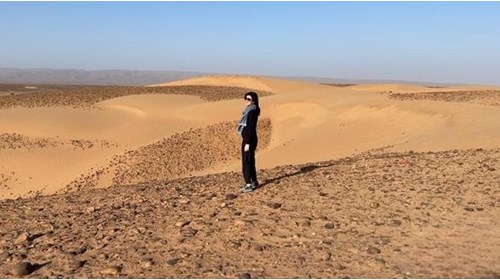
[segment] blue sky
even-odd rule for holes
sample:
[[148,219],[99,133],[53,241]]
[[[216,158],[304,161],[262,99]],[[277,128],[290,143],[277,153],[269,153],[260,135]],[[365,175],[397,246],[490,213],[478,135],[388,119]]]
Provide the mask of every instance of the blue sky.
[[419,81],[488,84],[500,84],[500,2],[0,2],[0,67],[39,68],[169,70],[289,76],[309,76],[362,79],[389,79]]

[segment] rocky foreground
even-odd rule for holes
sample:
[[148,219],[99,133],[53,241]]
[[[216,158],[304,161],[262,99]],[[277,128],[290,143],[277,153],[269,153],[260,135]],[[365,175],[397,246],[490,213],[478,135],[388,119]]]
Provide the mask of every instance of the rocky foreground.
[[475,149],[432,153],[366,153],[355,157],[297,166],[284,166],[258,172],[263,186],[253,193],[240,194],[242,178],[239,173],[226,173],[168,181],[81,191],[66,194],[0,201],[0,278],[109,278],[348,278],[500,278],[500,149],[491,150]]

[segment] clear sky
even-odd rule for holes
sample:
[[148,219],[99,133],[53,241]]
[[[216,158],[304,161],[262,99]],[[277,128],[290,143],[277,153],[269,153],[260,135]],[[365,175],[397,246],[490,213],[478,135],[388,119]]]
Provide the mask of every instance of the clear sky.
[[500,2],[0,2],[0,67],[41,68],[160,70],[192,71],[289,76],[308,76],[361,79],[389,79],[419,81],[488,84],[500,84]]

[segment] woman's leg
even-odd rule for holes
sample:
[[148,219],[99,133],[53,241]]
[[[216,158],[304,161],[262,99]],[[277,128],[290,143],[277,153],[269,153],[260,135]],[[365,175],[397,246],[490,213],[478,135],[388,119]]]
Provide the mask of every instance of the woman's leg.
[[254,146],[251,150],[250,171],[250,177],[252,182],[257,183],[256,165],[255,156],[255,151],[256,147]]
[[251,155],[249,150],[249,152],[245,152],[244,149],[244,145],[242,145],[242,150],[241,148],[242,156],[242,171],[246,185],[251,183]]

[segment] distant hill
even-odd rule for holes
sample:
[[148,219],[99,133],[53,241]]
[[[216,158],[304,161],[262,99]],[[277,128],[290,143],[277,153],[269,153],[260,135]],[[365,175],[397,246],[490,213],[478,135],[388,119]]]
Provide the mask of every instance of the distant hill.
[[[77,85],[134,85],[136,86],[154,84],[195,77],[222,73],[185,72],[179,71],[146,71],[124,70],[94,70],[90,71],[75,69],[39,69],[0,68],[0,83],[16,84],[18,83],[23,84],[27,83],[36,84],[54,84]],[[354,79],[342,79],[326,77],[280,76],[268,76],[272,77],[296,80],[302,80],[320,83],[331,84],[344,84],[405,83],[430,86],[449,86],[453,84],[425,82],[394,80]]]
[[100,70],[90,71],[74,69],[28,69],[6,68],[0,68],[0,83],[21,83],[44,84],[104,85],[144,85],[165,82],[182,79],[190,78],[195,76],[206,75],[206,73],[171,71],[145,71],[123,70]]

